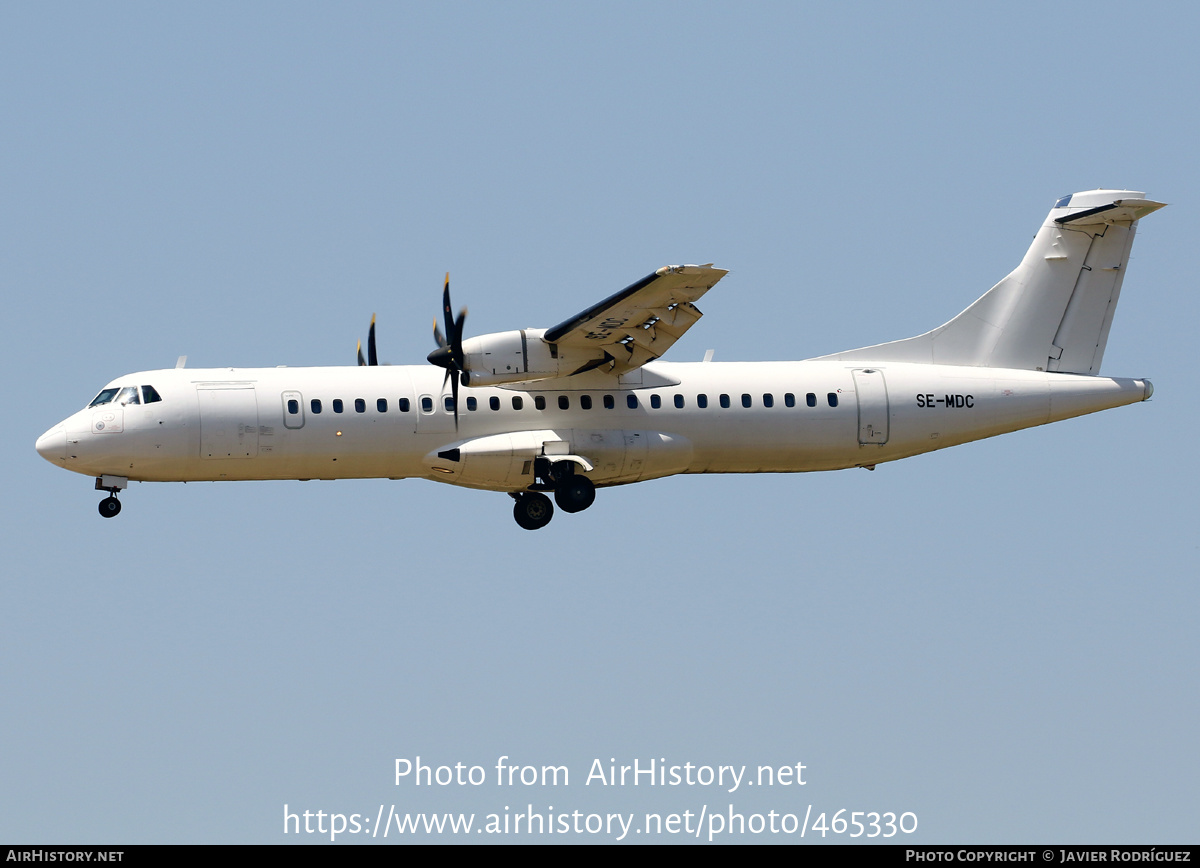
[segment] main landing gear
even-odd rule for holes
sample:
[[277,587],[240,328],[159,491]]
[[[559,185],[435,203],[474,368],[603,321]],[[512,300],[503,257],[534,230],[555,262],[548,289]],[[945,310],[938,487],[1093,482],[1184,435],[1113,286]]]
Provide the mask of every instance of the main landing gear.
[[527,530],[538,530],[547,525],[553,517],[554,508],[549,498],[539,492],[527,492],[512,495],[515,501],[514,508],[514,517],[519,526]]
[[[553,517],[555,503],[564,513],[575,513],[583,511],[592,505],[595,499],[595,485],[590,479],[576,473],[576,464],[570,460],[553,462],[543,457],[535,460],[535,474],[538,480],[528,491],[510,494],[515,500],[514,517],[519,526],[527,530],[538,530],[547,525]],[[554,505],[550,500],[542,491],[554,491]]]
[[109,496],[102,500],[98,506],[99,514],[105,518],[113,518],[121,512],[121,504],[117,496],[118,491],[125,489],[128,483],[128,478],[105,475],[95,478],[95,490],[109,492]]

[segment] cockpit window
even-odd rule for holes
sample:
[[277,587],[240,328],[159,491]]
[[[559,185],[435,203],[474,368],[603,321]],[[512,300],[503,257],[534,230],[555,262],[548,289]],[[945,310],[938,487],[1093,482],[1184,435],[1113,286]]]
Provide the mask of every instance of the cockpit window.
[[148,404],[162,401],[162,399],[158,392],[151,385],[144,385],[141,387],[143,399],[143,403]]
[[116,399],[118,403],[125,404],[140,404],[140,400],[137,386],[128,386],[122,388]]
[[87,407],[93,407],[106,404],[111,403],[119,390],[118,388],[107,388],[97,395],[93,401]]

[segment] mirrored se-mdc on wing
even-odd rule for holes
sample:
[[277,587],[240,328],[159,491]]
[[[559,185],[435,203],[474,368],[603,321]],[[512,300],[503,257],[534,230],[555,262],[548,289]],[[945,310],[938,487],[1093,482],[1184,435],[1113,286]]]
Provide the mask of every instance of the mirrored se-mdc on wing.
[[710,264],[666,266],[545,332],[543,340],[560,348],[577,350],[592,354],[603,351],[614,374],[624,373],[662,356],[703,314],[694,304],[728,272]]

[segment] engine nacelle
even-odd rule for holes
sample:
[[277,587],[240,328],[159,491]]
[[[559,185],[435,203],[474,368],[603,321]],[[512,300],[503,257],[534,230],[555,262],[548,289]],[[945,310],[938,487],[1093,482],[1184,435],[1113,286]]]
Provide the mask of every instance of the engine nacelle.
[[588,355],[577,350],[560,352],[559,347],[544,340],[545,329],[521,329],[477,336],[463,341],[464,367],[469,376],[469,386],[495,385],[562,378],[606,363],[611,360],[602,349]]

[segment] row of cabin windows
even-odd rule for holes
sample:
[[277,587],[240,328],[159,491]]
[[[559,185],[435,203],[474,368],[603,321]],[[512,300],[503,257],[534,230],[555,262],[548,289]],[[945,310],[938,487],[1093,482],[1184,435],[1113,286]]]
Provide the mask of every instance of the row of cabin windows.
[[[428,395],[420,399],[422,413],[431,413],[434,409],[434,399]],[[579,396],[579,407],[584,410],[593,409],[593,398],[587,394]],[[769,409],[776,404],[773,393],[764,393],[761,397],[762,406]],[[537,395],[533,398],[535,410],[546,410],[547,402],[545,395]],[[717,399],[721,409],[728,409],[733,405],[729,394],[720,394]],[[398,410],[404,414],[412,410],[410,399],[401,397],[398,401]],[[466,409],[472,413],[479,409],[478,399],[472,395],[466,398]],[[559,409],[570,410],[570,395],[558,395],[557,402]],[[310,403],[311,412],[315,415],[323,413],[322,399],[312,399]],[[388,399],[379,397],[376,401],[376,412],[387,413],[389,404]],[[753,395],[744,392],[740,397],[741,407],[748,408],[753,407]],[[355,413],[366,413],[366,399],[358,398],[353,401]],[[703,393],[696,396],[696,407],[706,409],[709,405],[708,395]],[[333,413],[342,414],[345,409],[342,399],[332,399],[331,404]],[[662,405],[662,395],[652,394],[649,401],[651,409],[660,409]],[[524,397],[512,395],[511,402],[513,410],[522,410],[524,406]],[[789,392],[783,396],[784,407],[796,407],[796,396]],[[488,398],[490,410],[497,411],[501,409],[501,400],[497,395]],[[636,395],[630,394],[625,397],[628,408],[637,409],[640,401]],[[687,403],[683,394],[674,394],[673,403],[676,408],[683,409]],[[829,407],[838,407],[838,394],[830,391],[825,397]],[[602,400],[605,409],[615,409],[615,397],[607,393]],[[299,402],[291,398],[287,403],[289,415],[299,414]],[[816,393],[806,393],[805,400],[807,407],[816,407],[818,402]],[[445,412],[454,412],[454,397],[444,397]]]

